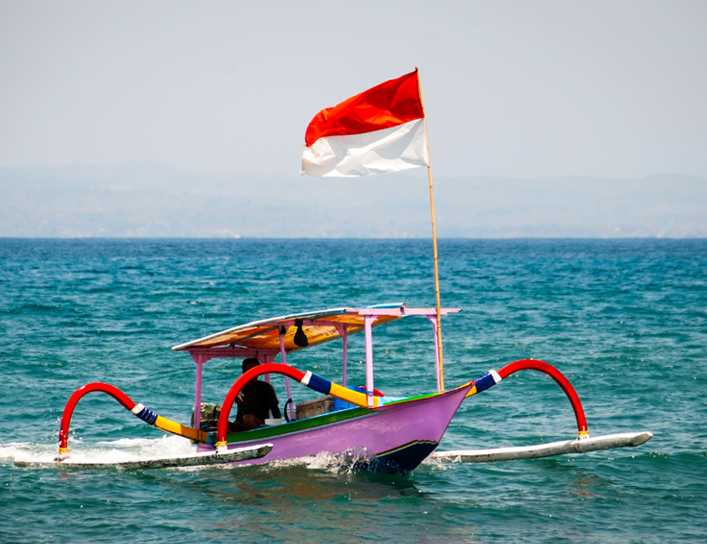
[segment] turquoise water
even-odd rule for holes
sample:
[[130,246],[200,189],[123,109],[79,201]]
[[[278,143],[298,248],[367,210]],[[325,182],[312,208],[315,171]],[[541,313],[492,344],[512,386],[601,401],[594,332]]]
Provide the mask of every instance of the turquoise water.
[[[15,468],[13,460],[49,460],[55,455],[59,420],[68,397],[78,386],[95,381],[109,382],[166,417],[187,424],[193,399],[194,366],[187,354],[170,352],[170,346],[255,319],[310,309],[404,301],[410,306],[434,305],[430,241],[200,240],[4,240],[0,241],[0,311],[2,390],[0,409],[0,542],[217,542],[439,542],[698,542],[707,540],[707,240],[513,240],[503,241],[441,240],[439,249],[443,305],[464,309],[443,321],[446,384],[453,387],[520,358],[537,358],[555,365],[571,380],[583,402],[592,435],[649,430],[656,436],[642,447],[539,460],[479,465],[430,463],[403,477],[352,471],[347,464],[329,456],[261,467],[69,472]],[[550,378],[523,372],[463,404],[439,449],[523,445],[574,438],[576,431],[570,405]],[[79,404],[72,421],[71,453],[82,458],[112,460],[188,450],[188,444],[143,424],[108,397],[90,394]],[[376,387],[391,395],[410,395],[434,390],[432,327],[422,319],[412,319],[375,330]],[[338,381],[341,372],[339,342],[291,355],[290,364]],[[204,374],[204,400],[219,402],[240,373],[240,362],[208,362]],[[351,341],[351,382],[364,379],[362,338]],[[295,400],[309,398],[308,390],[296,388]],[[284,383],[272,380],[283,399]]]

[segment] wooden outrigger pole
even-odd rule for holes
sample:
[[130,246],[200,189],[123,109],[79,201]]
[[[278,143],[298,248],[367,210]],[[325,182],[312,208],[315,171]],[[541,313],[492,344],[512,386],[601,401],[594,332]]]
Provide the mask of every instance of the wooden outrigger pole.
[[[438,380],[438,387],[440,392],[444,392],[443,357],[443,353],[441,315],[441,307],[439,281],[437,244],[434,205],[433,181],[429,148],[429,142],[425,115],[424,120],[425,142],[427,150],[428,163],[427,167],[429,184],[433,248],[434,273],[435,283],[436,305],[436,337],[439,357]],[[424,105],[419,77],[419,69],[415,67],[416,72],[418,72],[418,92],[422,111],[424,117]]]

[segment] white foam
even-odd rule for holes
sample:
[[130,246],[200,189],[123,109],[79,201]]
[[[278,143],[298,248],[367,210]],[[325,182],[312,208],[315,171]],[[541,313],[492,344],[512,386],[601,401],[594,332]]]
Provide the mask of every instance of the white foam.
[[[187,455],[192,454],[194,450],[189,440],[178,436],[164,436],[156,439],[124,439],[87,444],[79,440],[70,439],[69,444],[70,462],[80,463],[84,462],[103,463],[109,464],[118,462],[135,461],[141,461]],[[42,444],[13,442],[6,444],[0,444],[0,460],[6,460],[14,462],[51,462],[58,456],[58,449],[56,444]]]
[[314,470],[323,470],[328,472],[337,473],[342,471],[351,472],[357,462],[366,461],[371,458],[366,449],[351,449],[339,453],[321,452],[316,455],[284,460],[271,461],[265,466],[276,469],[285,467],[300,466]]
[[33,444],[12,442],[7,444],[0,444],[0,460],[5,461],[52,462],[58,453],[56,444],[51,445],[43,444]]
[[443,471],[447,470],[454,469],[454,462],[445,462],[441,459],[430,456],[423,460],[420,464],[435,470],[439,470]]

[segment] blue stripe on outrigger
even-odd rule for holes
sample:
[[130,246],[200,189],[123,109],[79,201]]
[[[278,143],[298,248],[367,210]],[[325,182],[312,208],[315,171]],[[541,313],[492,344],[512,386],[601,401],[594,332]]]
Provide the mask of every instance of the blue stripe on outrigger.
[[474,381],[477,393],[479,393],[488,389],[496,384],[496,381],[491,373],[488,373]]
[[309,388],[326,395],[330,394],[331,386],[331,382],[314,374],[310,375],[309,382],[307,385]]
[[147,408],[143,408],[140,412],[135,415],[142,420],[153,426],[157,419],[158,415]]

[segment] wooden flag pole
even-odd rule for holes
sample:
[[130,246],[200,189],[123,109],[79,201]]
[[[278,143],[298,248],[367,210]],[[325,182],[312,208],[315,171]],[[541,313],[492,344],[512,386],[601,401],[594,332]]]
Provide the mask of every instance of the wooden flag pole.
[[[436,300],[436,325],[437,341],[439,353],[439,372],[438,379],[440,392],[444,392],[443,355],[441,312],[438,263],[438,258],[436,228],[434,206],[433,181],[426,121],[426,116],[424,120],[425,140],[428,158],[428,174],[430,198],[433,247],[434,272]],[[419,78],[418,68],[416,66],[414,71],[418,72],[418,92],[422,111],[424,117],[424,105]]]

